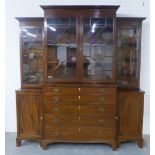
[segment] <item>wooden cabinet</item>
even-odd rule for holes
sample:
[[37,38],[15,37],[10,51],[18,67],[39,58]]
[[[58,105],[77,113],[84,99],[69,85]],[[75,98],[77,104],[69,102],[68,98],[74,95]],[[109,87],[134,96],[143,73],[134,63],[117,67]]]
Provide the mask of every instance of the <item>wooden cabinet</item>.
[[118,141],[120,142],[130,140],[134,140],[138,141],[138,145],[141,147],[143,147],[142,129],[143,121],[143,117],[144,99],[144,92],[142,91],[118,91],[118,104],[119,102],[118,109],[118,117],[119,121],[118,126]]
[[40,139],[42,134],[41,131],[41,106],[42,106],[41,92],[37,90],[29,90],[23,91],[25,90],[18,90],[20,91],[16,91],[17,107],[17,142],[17,146],[20,146],[21,144],[21,140],[24,139],[34,139],[38,140]]
[[120,142],[130,140],[137,140],[142,147],[143,93],[139,91],[140,67],[140,62],[141,30],[143,18],[132,18],[116,17],[116,12],[119,6],[41,6],[44,11],[44,18],[30,18],[26,17],[22,18],[18,18],[20,25],[20,44],[21,90],[16,91],[17,99],[17,146],[20,146],[22,140],[34,139],[40,142],[41,146],[45,149],[48,144],[56,142],[76,142],[81,143],[85,142],[92,143],[104,143],[112,145],[114,151]]

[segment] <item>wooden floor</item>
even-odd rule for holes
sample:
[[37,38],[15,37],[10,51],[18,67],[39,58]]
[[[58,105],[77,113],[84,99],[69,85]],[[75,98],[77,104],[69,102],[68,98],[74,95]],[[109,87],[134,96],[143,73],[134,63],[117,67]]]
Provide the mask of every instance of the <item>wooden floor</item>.
[[150,155],[150,137],[149,135],[145,135],[144,138],[144,148],[142,149],[139,148],[135,142],[129,142],[121,144],[118,150],[117,151],[113,151],[110,145],[100,144],[52,144],[48,146],[47,150],[42,150],[37,142],[29,141],[23,141],[21,147],[17,148],[15,143],[16,133],[8,133],[7,131],[6,136],[6,155]]

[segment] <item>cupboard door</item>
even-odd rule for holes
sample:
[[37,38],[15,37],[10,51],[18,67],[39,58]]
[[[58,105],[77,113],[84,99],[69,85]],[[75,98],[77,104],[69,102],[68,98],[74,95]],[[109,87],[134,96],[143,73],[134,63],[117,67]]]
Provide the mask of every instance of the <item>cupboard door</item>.
[[46,75],[48,81],[65,80],[75,80],[76,78],[77,55],[77,19],[74,17],[59,17],[55,18],[50,18],[46,19],[47,27],[45,27],[47,32],[47,44],[46,42],[47,50],[47,71]]
[[18,94],[17,92],[17,112],[18,130],[18,137],[27,138],[40,138],[41,134],[41,124],[40,120],[41,116],[41,97],[38,95],[29,93],[25,92],[27,93]]
[[43,35],[42,26],[35,26],[28,24],[30,25],[27,25],[21,26],[21,54],[22,62],[21,66],[22,72],[22,84],[26,86],[30,85],[35,86],[40,86],[43,80]]
[[118,112],[119,118],[119,126],[118,137],[120,141],[128,140],[141,139],[142,139],[142,133],[143,115],[143,111],[144,93],[142,92],[132,92],[128,91],[124,92],[123,91],[118,93],[118,97],[119,114]]
[[83,80],[105,81],[114,81],[114,70],[115,72],[114,65],[114,38],[114,32],[113,28],[114,24],[113,18],[88,18],[84,17],[83,20]]
[[118,86],[122,88],[126,88],[139,89],[140,77],[140,66],[141,42],[141,22],[139,21],[126,20],[118,20],[117,26],[118,24],[117,31],[117,80]]

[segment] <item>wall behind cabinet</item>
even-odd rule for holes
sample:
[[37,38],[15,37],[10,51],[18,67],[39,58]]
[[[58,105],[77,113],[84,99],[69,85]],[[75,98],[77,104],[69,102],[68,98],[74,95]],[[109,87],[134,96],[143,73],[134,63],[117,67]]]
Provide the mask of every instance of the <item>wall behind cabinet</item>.
[[150,25],[149,14],[149,0],[133,0],[135,1],[127,0],[99,0],[91,0],[87,1],[79,0],[74,0],[74,4],[72,4],[73,0],[60,0],[62,1],[54,0],[26,0],[6,0],[6,23],[5,21],[6,27],[6,66],[6,122],[6,132],[16,132],[16,107],[15,94],[15,90],[20,88],[20,70],[19,65],[20,67],[19,60],[19,30],[18,21],[15,20],[15,17],[24,17],[28,16],[32,17],[34,16],[39,17],[43,17],[43,10],[38,5],[97,5],[121,5],[117,13],[118,16],[137,16],[148,17],[143,23],[143,27],[142,32],[143,33],[142,40],[142,48],[141,69],[141,88],[146,92],[145,95],[144,126],[143,130],[144,134],[150,134],[150,116],[149,118],[150,113],[149,108],[150,110],[150,99],[149,101],[150,90],[149,82],[150,76],[149,65],[150,57],[149,50],[150,39],[149,41],[150,36],[149,29]]

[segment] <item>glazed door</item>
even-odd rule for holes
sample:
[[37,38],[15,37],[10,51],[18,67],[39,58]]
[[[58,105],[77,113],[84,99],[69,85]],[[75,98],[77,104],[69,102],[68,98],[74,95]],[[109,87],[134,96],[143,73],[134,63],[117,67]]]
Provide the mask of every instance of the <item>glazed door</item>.
[[45,67],[46,71],[46,73],[45,77],[48,82],[57,81],[63,81],[76,80],[77,78],[77,53],[78,49],[77,34],[78,36],[77,27],[77,18],[73,17],[67,17],[56,17],[44,19],[46,24],[45,27],[45,31],[47,32],[45,38],[46,36],[46,52],[47,56],[46,61],[47,62]]
[[41,98],[39,94],[38,95],[29,93],[25,92],[27,93],[19,94],[17,94],[17,110],[18,132],[18,137],[27,138],[40,138],[41,136],[41,102]]
[[114,82],[115,80],[115,55],[114,48],[115,44],[114,37],[114,27],[115,23],[114,22],[114,18],[105,18],[99,17],[101,18],[88,17],[84,17],[82,23],[83,21],[83,37],[82,41],[83,55],[81,59],[83,59],[83,75],[82,79],[85,81],[94,81],[99,82],[97,81],[106,82]]
[[126,88],[138,89],[139,88],[140,78],[140,57],[141,39],[141,27],[139,22],[137,22],[122,20],[123,21],[118,21],[117,36],[117,82],[119,86],[119,87]]
[[29,86],[37,87],[41,85],[43,80],[43,35],[42,26],[38,26],[29,25],[25,26],[21,26],[21,74],[22,80],[21,78],[22,86],[26,87],[26,86],[30,87]]

